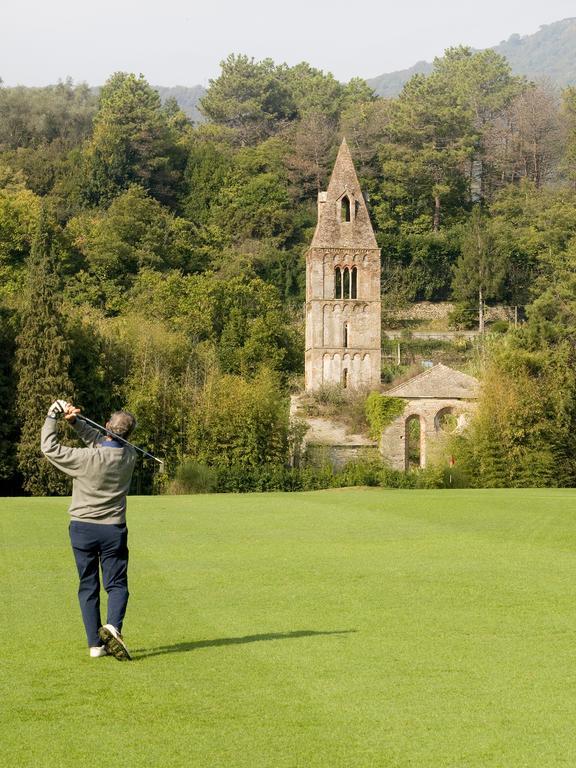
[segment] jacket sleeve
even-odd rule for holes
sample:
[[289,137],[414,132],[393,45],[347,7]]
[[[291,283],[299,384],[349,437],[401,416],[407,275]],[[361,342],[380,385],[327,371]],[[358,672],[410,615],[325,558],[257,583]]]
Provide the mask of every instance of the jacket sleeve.
[[41,434],[41,450],[44,455],[53,465],[66,474],[72,477],[78,476],[83,468],[86,449],[63,446],[58,442],[57,435],[57,420],[47,417],[44,423]]
[[80,419],[76,419],[71,425],[82,440],[87,445],[94,447],[100,444],[103,440],[103,434]]

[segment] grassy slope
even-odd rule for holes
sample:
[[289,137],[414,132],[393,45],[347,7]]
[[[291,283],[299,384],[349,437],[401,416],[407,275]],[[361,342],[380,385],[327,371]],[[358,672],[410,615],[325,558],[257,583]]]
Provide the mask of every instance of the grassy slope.
[[75,574],[66,534],[65,499],[0,500],[0,616],[3,636],[0,651],[0,764],[14,766],[75,766],[117,764],[125,766],[342,767],[369,766],[468,767],[573,766],[576,762],[575,634],[576,491],[391,491],[359,489],[302,494],[153,498],[132,498],[130,508],[132,598],[125,630],[136,659],[132,664],[87,658],[75,595]]

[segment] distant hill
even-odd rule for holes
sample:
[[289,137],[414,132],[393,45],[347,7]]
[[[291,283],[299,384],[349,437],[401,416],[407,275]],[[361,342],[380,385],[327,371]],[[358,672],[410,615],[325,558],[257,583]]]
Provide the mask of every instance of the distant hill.
[[202,122],[204,119],[198,108],[199,101],[207,91],[203,86],[197,85],[192,87],[180,86],[167,87],[163,86],[154,86],[161,98],[163,104],[170,98],[174,98],[184,113],[195,122]]
[[570,18],[551,24],[542,26],[536,34],[524,36],[513,35],[507,40],[494,47],[495,51],[505,56],[509,61],[514,73],[526,75],[529,79],[548,78],[558,86],[563,87],[576,84],[576,18]]
[[[523,36],[512,34],[509,39],[493,47],[493,50],[507,58],[514,73],[526,76],[530,79],[548,78],[559,87],[576,84],[576,18],[569,18],[541,27],[537,33]],[[404,84],[416,73],[428,74],[432,69],[432,64],[421,60],[411,68],[381,75],[366,81],[377,94],[384,97],[391,97],[399,94]]]
[[[531,79],[547,78],[560,87],[576,84],[576,18],[569,18],[542,26],[537,33],[523,36],[512,34],[509,39],[493,47],[495,51],[508,59],[514,73],[524,75]],[[420,61],[410,68],[387,73],[366,81],[380,97],[393,97],[400,93],[404,85],[416,73],[429,74],[433,67],[432,62]],[[170,97],[175,98],[182,110],[195,122],[202,122],[204,118],[198,108],[198,103],[207,90],[203,86],[197,85],[191,87],[179,86],[171,87],[155,86],[164,103]]]

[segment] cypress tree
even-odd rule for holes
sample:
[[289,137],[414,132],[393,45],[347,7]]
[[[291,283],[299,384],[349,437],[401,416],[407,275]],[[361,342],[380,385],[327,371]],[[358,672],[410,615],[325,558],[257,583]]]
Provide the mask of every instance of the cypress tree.
[[15,410],[14,365],[15,343],[15,326],[13,314],[0,305],[0,495],[11,495],[17,488],[16,465],[17,421]]
[[20,332],[17,339],[16,368],[18,379],[17,408],[21,429],[21,437],[17,452],[19,469],[23,477],[23,489],[33,495],[58,495],[66,492],[68,487],[66,479],[42,457],[39,446],[40,430],[51,402],[58,398],[70,399],[72,395],[72,384],[69,377],[69,345],[65,337],[63,321],[59,306],[61,283],[58,274],[58,262],[56,232],[54,226],[49,223],[46,212],[42,209],[28,260],[27,281],[22,312]]

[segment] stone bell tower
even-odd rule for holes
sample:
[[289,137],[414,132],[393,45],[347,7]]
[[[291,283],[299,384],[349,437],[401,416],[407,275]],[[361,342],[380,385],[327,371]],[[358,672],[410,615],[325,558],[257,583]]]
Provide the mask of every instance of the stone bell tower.
[[318,194],[318,222],[311,245],[306,254],[306,325],[305,390],[313,390],[327,384],[339,384],[346,388],[380,388],[381,351],[380,254],[346,140],[343,138],[327,190]]

